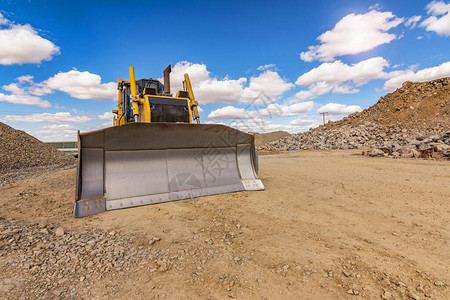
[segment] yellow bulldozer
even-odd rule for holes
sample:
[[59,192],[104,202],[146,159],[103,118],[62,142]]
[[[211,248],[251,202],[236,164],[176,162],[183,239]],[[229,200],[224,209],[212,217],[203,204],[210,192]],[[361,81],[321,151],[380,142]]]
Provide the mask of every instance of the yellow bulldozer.
[[118,109],[114,111],[114,126],[99,130],[82,133],[78,132],[78,161],[75,202],[73,213],[75,217],[83,217],[105,211],[217,194],[247,190],[264,190],[264,185],[257,176],[258,166],[258,159],[253,135],[223,125],[213,124],[201,124],[196,100],[188,74],[184,74],[183,89],[173,97],[170,90],[170,75],[171,69],[170,65],[163,71],[164,85],[157,80],[151,79],[135,80],[134,67],[129,67],[130,80],[118,79]]

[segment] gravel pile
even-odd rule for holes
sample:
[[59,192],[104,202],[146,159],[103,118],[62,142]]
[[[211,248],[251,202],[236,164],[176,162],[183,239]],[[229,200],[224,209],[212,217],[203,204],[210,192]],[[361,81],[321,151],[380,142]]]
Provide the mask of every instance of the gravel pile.
[[293,134],[276,141],[270,142],[260,147],[259,150],[272,151],[282,151],[316,149],[349,149],[372,148],[372,151],[366,151],[362,154],[373,156],[406,157],[449,159],[450,107],[450,78],[443,78],[434,81],[419,83],[405,82],[401,88],[383,97],[373,106],[359,113],[353,114],[339,121],[328,123],[303,133]]
[[[151,241],[149,246],[136,246],[128,239],[121,236],[115,232],[106,233],[98,230],[94,231],[69,231],[51,224],[27,223],[23,221],[0,219],[0,261],[2,272],[0,276],[0,299],[3,292],[10,295],[12,299],[44,299],[60,296],[77,299],[85,293],[89,282],[97,281],[106,276],[119,276],[125,272],[136,271],[148,266],[156,271],[164,271],[169,268],[169,262],[170,258],[165,256],[164,252],[155,247],[160,238],[156,237]],[[14,296],[8,292],[15,292]]]
[[61,152],[22,131],[14,129],[7,125],[0,122],[0,183],[8,181],[14,177],[20,176],[22,171],[23,170],[35,167],[59,168],[67,166],[74,166],[77,160],[71,156]]

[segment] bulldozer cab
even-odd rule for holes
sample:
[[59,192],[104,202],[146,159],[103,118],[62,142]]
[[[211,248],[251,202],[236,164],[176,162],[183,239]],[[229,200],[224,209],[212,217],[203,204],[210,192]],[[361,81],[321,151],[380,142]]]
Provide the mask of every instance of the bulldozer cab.
[[[150,79],[141,79],[136,81],[136,92],[139,98],[148,103],[150,110],[150,122],[169,122],[174,123],[178,122],[183,123],[190,123],[191,118],[189,104],[189,97],[187,92],[181,90],[178,94],[178,97],[172,97],[164,94],[164,87],[158,80]],[[119,125],[122,125],[121,121],[125,121],[125,124],[135,122],[135,121],[132,103],[131,86],[130,82],[123,81],[119,82],[119,88],[122,100],[123,113],[118,118]],[[145,112],[139,111],[139,114],[141,115]]]

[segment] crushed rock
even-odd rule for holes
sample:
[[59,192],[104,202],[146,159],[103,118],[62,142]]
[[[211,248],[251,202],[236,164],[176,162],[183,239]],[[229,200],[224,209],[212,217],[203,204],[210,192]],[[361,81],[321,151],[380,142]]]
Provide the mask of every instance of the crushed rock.
[[373,156],[403,158],[419,158],[450,159],[450,77],[419,83],[405,82],[402,87],[380,99],[375,105],[360,112],[352,114],[336,122],[331,122],[305,132],[287,136],[276,141],[270,142],[257,149],[265,151],[284,151],[318,149],[350,149],[371,148],[371,150],[362,152],[365,156]]

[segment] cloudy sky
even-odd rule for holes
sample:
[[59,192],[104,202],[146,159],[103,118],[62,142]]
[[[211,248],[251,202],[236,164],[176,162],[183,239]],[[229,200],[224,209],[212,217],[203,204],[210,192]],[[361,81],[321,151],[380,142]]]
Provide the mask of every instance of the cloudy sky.
[[172,63],[172,91],[180,89],[183,73],[189,73],[200,108],[202,123],[222,123],[248,131],[259,132],[281,130],[300,132],[320,124],[324,112],[327,119],[335,120],[373,105],[383,95],[401,86],[404,81],[426,81],[450,75],[450,1],[333,1],[327,0],[305,1],[146,1],[26,1],[0,0],[0,121],[29,133],[44,141],[76,141],[76,130],[87,131],[112,125],[111,110],[116,109],[117,78],[128,78],[128,65],[134,65],[137,78],[161,78],[163,68]]

